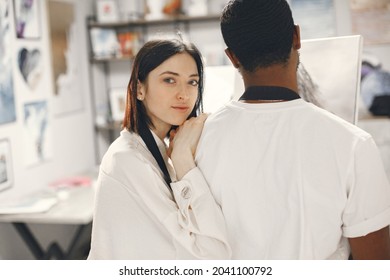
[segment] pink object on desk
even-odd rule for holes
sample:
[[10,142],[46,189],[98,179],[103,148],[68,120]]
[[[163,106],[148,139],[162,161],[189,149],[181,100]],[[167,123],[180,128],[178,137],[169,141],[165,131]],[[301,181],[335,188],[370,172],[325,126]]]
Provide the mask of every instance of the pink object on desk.
[[73,177],[64,178],[53,182],[49,184],[51,188],[52,187],[54,188],[73,187],[87,187],[91,186],[91,179],[90,177],[82,176],[71,176]]

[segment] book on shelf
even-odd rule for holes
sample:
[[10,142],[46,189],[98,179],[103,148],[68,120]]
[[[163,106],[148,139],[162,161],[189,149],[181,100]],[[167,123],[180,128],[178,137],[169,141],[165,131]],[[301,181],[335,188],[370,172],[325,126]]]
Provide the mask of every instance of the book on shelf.
[[140,37],[138,32],[123,31],[117,33],[117,37],[120,45],[120,56],[127,57],[133,57],[138,51],[140,47],[140,41],[139,39]]
[[94,27],[90,29],[90,33],[92,52],[93,58],[99,59],[117,57],[121,55],[121,47],[117,37],[116,30],[111,28],[104,28]]
[[90,31],[91,42],[93,58],[98,59],[112,58],[133,57],[138,51],[140,47],[140,36],[139,32],[121,31],[117,31],[113,28],[107,28],[93,27]]

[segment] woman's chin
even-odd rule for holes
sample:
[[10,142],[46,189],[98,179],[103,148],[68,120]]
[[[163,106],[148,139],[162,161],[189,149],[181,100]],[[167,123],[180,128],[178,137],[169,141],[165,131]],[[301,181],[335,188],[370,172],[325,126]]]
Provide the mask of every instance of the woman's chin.
[[173,122],[172,123],[173,126],[179,126],[183,124],[186,120],[187,118],[183,119],[180,119],[176,120]]

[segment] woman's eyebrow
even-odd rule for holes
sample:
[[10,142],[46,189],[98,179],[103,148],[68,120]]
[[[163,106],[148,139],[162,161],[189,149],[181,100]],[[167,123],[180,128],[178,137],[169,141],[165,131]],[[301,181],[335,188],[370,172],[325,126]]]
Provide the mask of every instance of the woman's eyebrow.
[[160,72],[160,76],[165,74],[169,74],[177,76],[179,76],[179,74],[175,72],[169,71],[165,71],[161,73]]
[[[161,76],[165,74],[168,74],[176,76],[180,76],[179,73],[174,72],[170,71],[165,71],[159,74],[161,75],[158,76]],[[199,77],[199,74],[198,73],[194,73],[194,74],[189,75],[189,77]]]

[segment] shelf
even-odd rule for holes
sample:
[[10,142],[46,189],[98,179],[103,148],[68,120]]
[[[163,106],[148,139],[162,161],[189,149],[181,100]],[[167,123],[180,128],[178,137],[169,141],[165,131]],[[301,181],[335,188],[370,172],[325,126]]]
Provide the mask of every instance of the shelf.
[[94,57],[90,58],[90,60],[92,63],[107,62],[124,61],[128,61],[133,59],[135,57],[133,56],[124,56],[118,57],[112,56],[114,57],[104,57],[100,58]]
[[141,19],[137,20],[121,21],[109,23],[101,23],[91,20],[87,23],[89,28],[97,27],[102,28],[116,28],[130,26],[156,25],[163,24],[193,22],[215,21],[220,19],[220,15],[216,15],[194,16],[179,15],[175,16],[166,16],[162,18],[158,19]]

